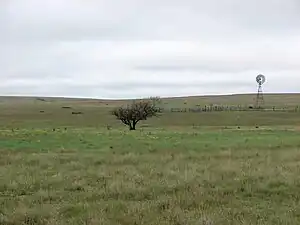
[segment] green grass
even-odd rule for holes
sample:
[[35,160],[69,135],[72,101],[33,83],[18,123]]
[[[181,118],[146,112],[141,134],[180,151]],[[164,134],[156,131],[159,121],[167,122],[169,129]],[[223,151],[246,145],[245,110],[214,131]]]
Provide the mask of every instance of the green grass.
[[299,131],[266,129],[250,130],[189,130],[174,131],[162,130],[153,130],[140,132],[110,131],[91,129],[56,131],[34,130],[2,131],[0,138],[1,154],[0,167],[0,206],[1,224],[223,224],[299,224],[300,220],[300,172]]
[[[207,113],[168,113],[140,124],[137,131],[130,132],[111,116],[107,113],[111,107],[120,103],[110,102],[103,105],[94,102],[67,100],[72,109],[61,109],[66,102],[36,102],[15,99],[15,104],[4,102],[0,106],[0,123],[2,127],[0,134],[0,225],[50,225],[75,224],[132,225],[136,224],[179,225],[259,225],[300,224],[300,113],[274,112],[229,112]],[[73,109],[81,110],[85,114],[73,116],[69,114]],[[107,124],[113,125],[111,130],[106,129]],[[38,113],[43,108],[45,113]]]

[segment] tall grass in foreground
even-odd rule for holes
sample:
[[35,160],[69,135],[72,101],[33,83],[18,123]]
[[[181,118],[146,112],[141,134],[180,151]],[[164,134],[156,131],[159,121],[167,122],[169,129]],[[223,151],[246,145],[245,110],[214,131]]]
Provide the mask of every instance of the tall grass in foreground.
[[16,131],[4,130],[0,132],[0,224],[13,225],[28,224],[93,224],[126,225],[141,224],[178,225],[195,224],[199,225],[282,224],[300,224],[300,150],[299,132],[290,130],[266,129],[247,130],[193,129],[179,128],[175,131],[159,129],[149,129],[145,131],[129,132],[117,130],[100,130],[92,129],[73,129],[53,131],[49,129],[21,129]]

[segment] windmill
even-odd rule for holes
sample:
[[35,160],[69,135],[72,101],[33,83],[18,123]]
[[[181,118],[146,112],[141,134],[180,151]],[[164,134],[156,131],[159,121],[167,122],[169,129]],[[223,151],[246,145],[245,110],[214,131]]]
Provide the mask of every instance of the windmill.
[[256,81],[258,84],[258,90],[256,98],[255,107],[258,108],[262,108],[264,104],[264,98],[263,94],[262,85],[265,83],[266,79],[264,75],[260,74],[256,76]]

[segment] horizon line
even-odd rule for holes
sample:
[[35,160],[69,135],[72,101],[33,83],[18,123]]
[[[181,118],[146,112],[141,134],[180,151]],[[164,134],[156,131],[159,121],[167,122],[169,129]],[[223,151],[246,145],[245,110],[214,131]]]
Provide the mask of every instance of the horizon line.
[[[157,96],[163,99],[174,98],[179,98],[200,97],[216,97],[225,96],[246,95],[255,95],[258,93],[256,92],[250,92],[246,93],[232,93],[216,94],[190,95],[181,95],[177,96],[175,95],[171,96],[167,96],[151,95],[146,97],[142,97],[122,98],[105,98],[95,97],[75,96],[68,96],[42,95],[0,95],[0,97],[6,97],[31,98],[54,98],[71,99],[75,99],[96,100],[126,100],[143,99],[151,97]],[[300,92],[265,92],[262,94],[267,95],[283,95],[300,94]]]

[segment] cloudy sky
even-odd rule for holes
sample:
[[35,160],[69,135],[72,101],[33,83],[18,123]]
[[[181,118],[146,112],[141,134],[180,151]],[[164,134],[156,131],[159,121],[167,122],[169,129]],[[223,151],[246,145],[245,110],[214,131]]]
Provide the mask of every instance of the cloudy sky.
[[125,0],[0,0],[0,95],[73,96],[77,97],[124,98],[145,97],[154,95],[169,96],[241,93],[256,92],[255,76],[260,73],[265,74],[267,78],[264,88],[265,92],[300,92],[300,0]]

